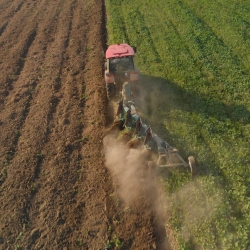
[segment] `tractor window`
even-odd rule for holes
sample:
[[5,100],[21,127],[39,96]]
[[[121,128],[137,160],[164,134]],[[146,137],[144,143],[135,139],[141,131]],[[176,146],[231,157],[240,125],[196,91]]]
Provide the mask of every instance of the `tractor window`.
[[112,73],[119,72],[124,72],[133,70],[133,61],[132,57],[123,57],[119,58],[113,58],[109,59],[109,68],[110,72],[114,72]]

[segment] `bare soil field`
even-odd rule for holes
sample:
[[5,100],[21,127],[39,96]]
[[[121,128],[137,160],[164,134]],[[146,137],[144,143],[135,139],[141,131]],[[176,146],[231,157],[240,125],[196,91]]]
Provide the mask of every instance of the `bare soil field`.
[[111,174],[105,166],[103,139],[107,123],[107,108],[106,91],[103,76],[103,61],[100,50],[105,49],[105,10],[104,1],[98,0],[0,0],[0,205],[0,249],[59,249],[63,250],[78,249],[105,249],[105,245],[109,239],[112,249],[122,244],[122,249],[167,249],[161,247],[165,232],[158,224],[148,201],[141,199],[128,211],[116,195]]

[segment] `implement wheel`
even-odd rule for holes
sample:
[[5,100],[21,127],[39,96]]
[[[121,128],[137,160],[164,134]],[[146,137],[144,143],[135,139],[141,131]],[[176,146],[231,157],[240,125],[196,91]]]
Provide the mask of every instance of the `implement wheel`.
[[196,175],[196,164],[195,160],[193,156],[189,156],[191,157],[188,157],[188,164],[190,168],[192,176],[195,177]]

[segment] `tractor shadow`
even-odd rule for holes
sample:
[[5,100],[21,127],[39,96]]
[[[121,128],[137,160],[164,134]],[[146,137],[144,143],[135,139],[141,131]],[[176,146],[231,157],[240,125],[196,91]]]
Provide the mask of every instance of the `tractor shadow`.
[[[214,175],[216,171],[219,171],[219,168],[211,172],[205,167],[209,161],[213,165],[215,160],[209,157],[204,161],[199,161],[198,152],[196,152],[192,149],[192,145],[188,145],[178,134],[173,131],[168,131],[166,128],[166,124],[170,118],[170,112],[177,111],[190,114],[199,115],[206,118],[210,118],[223,124],[226,119],[243,126],[250,123],[250,111],[244,105],[227,105],[209,97],[195,92],[195,90],[188,91],[182,88],[175,83],[160,77],[154,77],[146,75],[140,75],[140,80],[137,94],[135,97],[135,104],[142,116],[145,123],[151,125],[154,132],[169,143],[172,147],[178,147],[181,156],[186,160],[189,155],[194,155],[198,164],[199,174],[207,175],[212,174]],[[175,117],[171,116],[171,121],[176,120],[176,122],[184,123],[191,126],[197,126],[192,121],[182,117]],[[197,136],[202,144],[210,150],[206,141],[198,131]],[[220,133],[215,129],[214,133]],[[178,141],[178,145],[175,145],[175,141]],[[223,173],[217,172],[220,176]],[[244,136],[239,133],[239,137]],[[183,151],[184,147],[186,152]]]

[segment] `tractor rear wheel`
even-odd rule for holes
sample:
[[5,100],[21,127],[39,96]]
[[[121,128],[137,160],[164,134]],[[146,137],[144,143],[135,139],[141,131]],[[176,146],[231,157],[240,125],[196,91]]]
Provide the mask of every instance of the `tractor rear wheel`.
[[157,174],[157,164],[153,161],[148,161],[148,168],[149,174],[153,179],[156,178]]
[[114,98],[114,97],[116,93],[116,88],[114,83],[109,83],[107,86],[107,95],[108,99],[110,99]]
[[195,177],[196,175],[196,164],[195,160],[193,156],[189,156],[191,157],[188,157],[188,164],[190,168],[192,176]]

